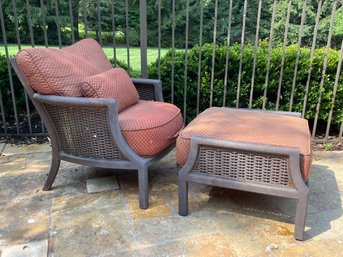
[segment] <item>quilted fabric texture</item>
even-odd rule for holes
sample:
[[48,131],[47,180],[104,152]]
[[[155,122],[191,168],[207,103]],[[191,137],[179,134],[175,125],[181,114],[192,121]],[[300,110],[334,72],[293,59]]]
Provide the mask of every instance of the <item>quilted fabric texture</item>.
[[84,39],[75,44],[62,49],[34,48],[21,50],[17,55],[17,62],[24,74],[28,79],[32,88],[41,94],[68,96],[82,96],[81,83],[84,78],[98,74],[113,68],[105,55],[100,46],[94,39]]
[[115,68],[110,70],[87,78],[82,82],[81,87],[84,96],[92,98],[114,98],[118,100],[118,110],[119,112],[136,103],[139,101],[139,97],[138,93],[129,76],[125,70],[121,68]]
[[157,155],[170,146],[175,140],[179,132],[183,127],[183,119],[180,110],[175,106],[171,104],[161,102],[145,101],[138,101],[140,102],[126,109],[119,114],[119,122],[122,133],[127,142],[134,151],[139,155],[143,157],[151,157]]
[[190,140],[192,136],[200,136],[231,141],[281,146],[294,147],[300,149],[301,161],[301,169],[304,180],[307,180],[311,171],[312,153],[311,140],[307,120],[300,118],[288,116],[284,116],[259,112],[250,112],[245,110],[222,108],[213,107],[206,110],[193,120],[180,134],[177,140],[176,153],[177,163],[182,166],[186,161],[188,157],[190,145]]

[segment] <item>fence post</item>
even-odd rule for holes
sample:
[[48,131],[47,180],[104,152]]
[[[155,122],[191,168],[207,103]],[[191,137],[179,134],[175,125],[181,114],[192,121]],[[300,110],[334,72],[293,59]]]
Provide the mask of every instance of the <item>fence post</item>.
[[145,0],[140,0],[140,44],[141,64],[141,77],[143,78],[147,78],[147,11],[147,1]]

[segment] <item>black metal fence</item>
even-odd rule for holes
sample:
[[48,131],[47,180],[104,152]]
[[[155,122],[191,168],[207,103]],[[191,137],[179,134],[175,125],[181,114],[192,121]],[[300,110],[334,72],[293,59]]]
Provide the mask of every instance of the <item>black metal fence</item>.
[[[113,60],[116,65],[118,47],[126,48],[126,64],[129,72],[131,52],[130,38],[133,16],[138,14],[139,39],[140,55],[140,73],[142,77],[148,77],[148,51],[151,46],[157,47],[157,76],[162,80],[166,79],[161,74],[162,46],[170,42],[167,47],[170,51],[171,60],[170,67],[170,102],[175,103],[176,77],[180,75],[175,69],[175,60],[177,52],[184,52],[183,69],[183,101],[182,106],[185,120],[187,120],[189,73],[190,49],[196,45],[198,49],[197,64],[197,80],[192,82],[196,87],[196,114],[206,107],[212,106],[214,102],[214,94],[218,95],[214,86],[216,80],[221,80],[222,86],[221,96],[223,105],[227,105],[227,92],[234,89],[230,86],[230,47],[238,44],[240,48],[237,80],[234,88],[236,95],[234,107],[256,108],[254,101],[256,86],[257,69],[259,48],[261,41],[268,42],[265,78],[259,109],[269,109],[267,102],[271,80],[270,75],[272,67],[273,48],[278,47],[282,50],[279,66],[279,76],[273,109],[278,110],[282,108],[280,102],[283,97],[288,97],[289,104],[286,111],[294,111],[294,100],[297,87],[303,87],[302,112],[304,118],[309,106],[308,102],[311,95],[312,79],[314,73],[321,73],[311,127],[313,138],[319,133],[324,134],[326,139],[332,134],[342,137],[343,123],[335,121],[336,130],[332,131],[333,115],[340,110],[336,109],[337,94],[343,90],[341,68],[343,56],[343,30],[338,23],[343,11],[341,1],[319,1],[314,5],[309,1],[273,1],[269,0],[245,1],[239,4],[232,0],[224,1],[214,0],[158,1],[101,0],[42,0],[38,1],[28,0],[9,0],[0,2],[0,11],[2,47],[0,54],[6,55],[7,65],[6,85],[0,88],[1,127],[0,136],[23,135],[27,136],[42,135],[46,133],[43,123],[39,126],[32,124],[33,108],[25,93],[24,95],[25,109],[24,113],[17,110],[19,92],[15,85],[14,75],[9,64],[9,45],[16,44],[18,51],[22,48],[24,37],[31,47],[55,45],[60,48],[73,43],[83,37],[95,37],[101,45],[111,46],[113,50]],[[201,85],[203,77],[203,46],[210,41],[212,45],[208,106],[202,106],[201,97]],[[284,69],[287,64],[286,48],[291,45],[296,45],[296,54],[290,95],[283,96]],[[334,80],[329,96],[330,107],[324,125],[318,133],[318,122],[323,123],[319,116],[322,106],[324,85],[329,78]],[[303,47],[308,47],[310,64],[306,81],[299,85],[298,76]],[[219,68],[216,64],[216,48],[226,45],[224,77],[216,78],[216,72]],[[242,76],[247,73],[251,74],[247,107],[242,104]],[[328,78],[328,65],[331,49],[339,50],[339,57],[335,67],[335,76]],[[320,48],[324,49],[322,70],[313,70],[312,61],[315,57],[315,52]],[[248,70],[244,61],[244,50],[247,43],[253,47],[253,58]],[[4,102],[4,91],[9,92],[12,105],[10,109],[8,102]],[[123,41],[118,44],[116,34],[119,30],[124,36]],[[24,122],[28,126],[28,131],[23,132],[19,125]],[[183,36],[184,47],[180,47],[180,32]],[[80,38],[79,25],[83,26],[83,34]],[[156,38],[149,40],[153,31]],[[206,35],[210,26],[212,35]],[[164,26],[166,18],[170,27]],[[194,42],[195,30],[198,40]],[[37,45],[37,38],[38,33],[40,39]]]

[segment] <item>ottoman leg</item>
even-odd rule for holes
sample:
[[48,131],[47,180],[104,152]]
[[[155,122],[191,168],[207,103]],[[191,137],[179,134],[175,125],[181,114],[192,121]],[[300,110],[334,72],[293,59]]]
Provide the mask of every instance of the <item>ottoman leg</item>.
[[301,196],[298,200],[296,209],[295,226],[294,236],[296,240],[303,240],[304,231],[305,227],[306,215],[307,211],[308,199],[308,192],[306,192],[306,194]]
[[178,190],[179,208],[179,215],[184,216],[186,216],[188,213],[188,182],[186,181],[179,180],[178,185]]

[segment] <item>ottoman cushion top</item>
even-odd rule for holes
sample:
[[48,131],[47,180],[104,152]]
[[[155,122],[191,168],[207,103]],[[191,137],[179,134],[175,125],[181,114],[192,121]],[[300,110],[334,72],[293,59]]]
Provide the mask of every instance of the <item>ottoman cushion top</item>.
[[190,145],[190,140],[192,136],[198,136],[217,139],[240,142],[271,145],[297,148],[300,150],[301,164],[301,169],[304,180],[306,181],[310,174],[311,169],[312,155],[311,139],[307,120],[301,118],[264,112],[260,112],[238,109],[212,107],[206,110],[196,117],[180,134],[177,140],[176,153],[177,163],[182,166],[186,161],[188,157]]

